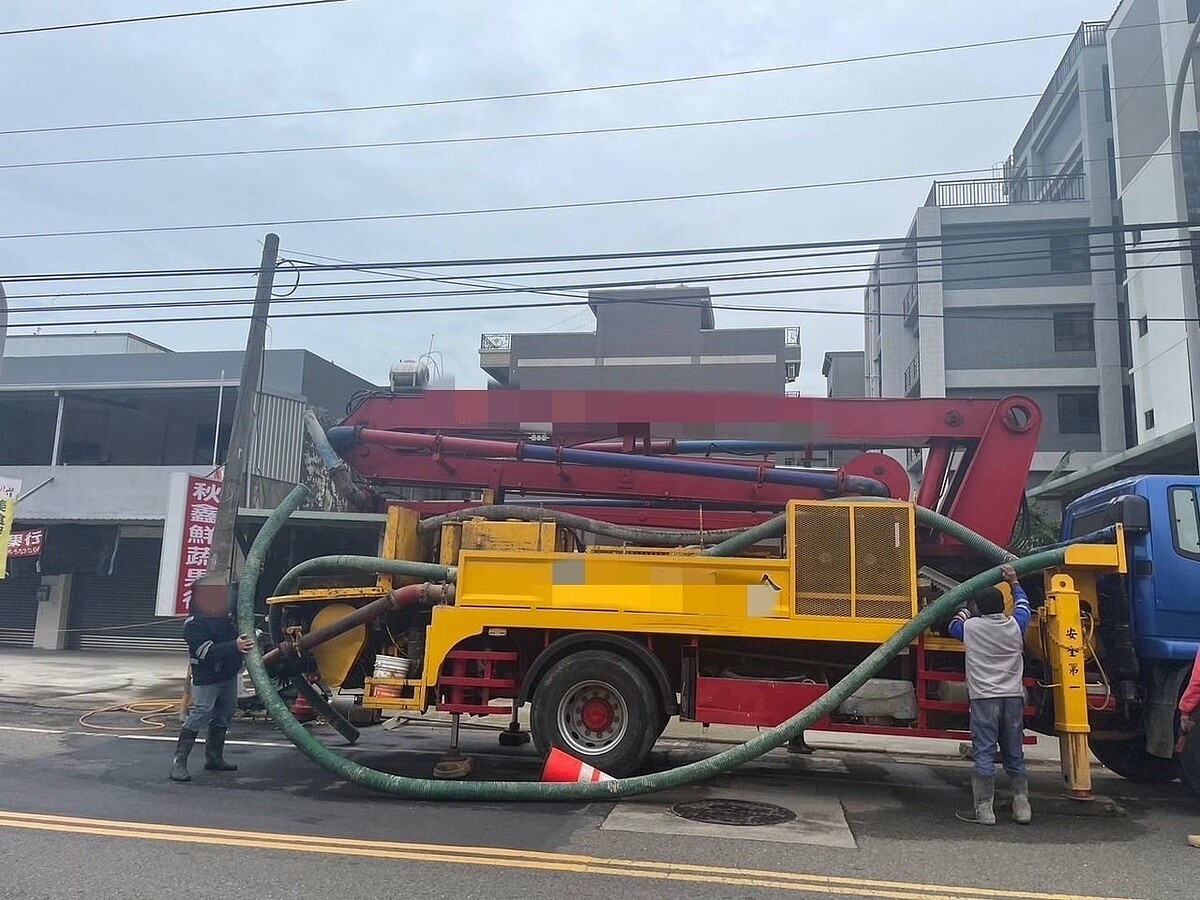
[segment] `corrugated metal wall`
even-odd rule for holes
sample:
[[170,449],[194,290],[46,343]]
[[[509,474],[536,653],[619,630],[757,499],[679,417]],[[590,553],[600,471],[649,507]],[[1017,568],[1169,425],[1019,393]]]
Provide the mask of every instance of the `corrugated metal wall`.
[[249,474],[293,484],[300,479],[303,442],[302,419],[304,404],[300,400],[269,394],[260,394],[256,430],[249,458]]
[[0,645],[12,645],[26,647],[32,647],[38,606],[37,593],[41,580],[39,576],[12,576],[0,581]]
[[155,617],[155,603],[162,541],[158,538],[123,538],[118,543],[112,574],[79,573],[75,575],[72,592],[68,645],[70,649],[97,649],[183,651],[185,646],[182,640],[182,619]]

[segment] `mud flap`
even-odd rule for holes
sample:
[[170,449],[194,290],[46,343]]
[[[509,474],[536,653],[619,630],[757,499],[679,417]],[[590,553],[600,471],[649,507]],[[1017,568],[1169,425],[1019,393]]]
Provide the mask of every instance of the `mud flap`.
[[1175,753],[1176,735],[1176,708],[1186,680],[1190,674],[1190,668],[1186,666],[1166,668],[1158,666],[1153,669],[1153,687],[1145,717],[1145,745],[1147,753],[1165,759],[1172,759]]

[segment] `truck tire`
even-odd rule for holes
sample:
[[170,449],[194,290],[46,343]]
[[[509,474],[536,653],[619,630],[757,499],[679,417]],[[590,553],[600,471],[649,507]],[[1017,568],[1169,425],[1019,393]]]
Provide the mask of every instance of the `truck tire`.
[[1153,784],[1169,784],[1182,776],[1177,759],[1166,759],[1149,754],[1140,739],[1125,741],[1091,741],[1091,751],[1103,765],[1120,776],[1134,783]]
[[623,777],[636,771],[645,763],[653,744],[653,738],[647,739],[661,719],[656,691],[638,666],[623,656],[604,650],[580,650],[555,663],[537,686],[532,702],[531,729],[535,744],[544,757],[553,746],[614,777]]

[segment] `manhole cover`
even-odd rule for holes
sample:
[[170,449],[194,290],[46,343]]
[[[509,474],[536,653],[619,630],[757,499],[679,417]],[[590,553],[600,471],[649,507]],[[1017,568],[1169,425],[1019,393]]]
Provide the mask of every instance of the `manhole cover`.
[[725,799],[715,799],[681,803],[670,808],[671,813],[682,818],[703,823],[738,826],[760,826],[777,825],[794,820],[797,816],[792,811],[776,805],[759,802]]

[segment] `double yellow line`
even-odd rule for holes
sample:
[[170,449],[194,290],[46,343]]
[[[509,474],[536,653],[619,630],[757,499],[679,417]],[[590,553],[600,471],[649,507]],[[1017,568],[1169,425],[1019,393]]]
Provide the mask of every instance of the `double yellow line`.
[[1114,899],[1073,894],[1045,893],[863,879],[822,875],[610,858],[498,848],[424,844],[201,828],[175,825],[0,811],[0,827],[176,843],[261,849],[355,857],[622,877],[691,883],[792,890],[802,894],[904,900],[1110,900]]

